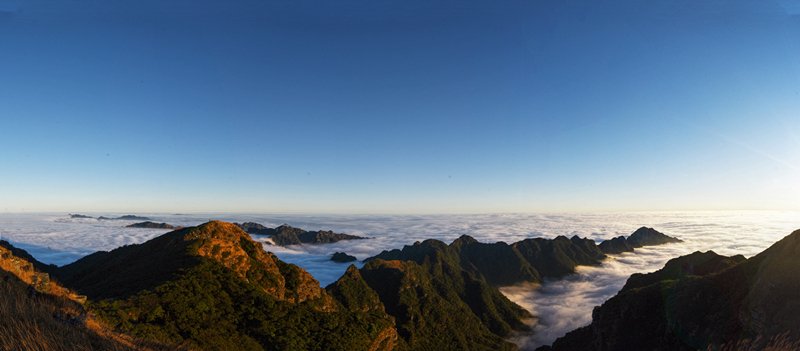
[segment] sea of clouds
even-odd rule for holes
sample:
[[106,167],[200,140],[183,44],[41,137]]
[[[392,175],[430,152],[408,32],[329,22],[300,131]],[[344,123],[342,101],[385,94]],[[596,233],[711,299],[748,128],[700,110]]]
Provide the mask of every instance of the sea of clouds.
[[[590,322],[593,307],[601,304],[616,293],[632,273],[650,272],[661,268],[669,259],[694,252],[711,250],[724,255],[742,254],[751,257],[800,227],[800,212],[770,211],[713,211],[709,212],[643,212],[619,213],[551,214],[423,215],[280,215],[244,214],[135,214],[148,217],[153,221],[183,226],[197,225],[212,219],[233,222],[257,222],[269,227],[286,224],[307,230],[327,230],[373,238],[328,244],[284,247],[268,246],[269,238],[253,234],[254,239],[265,243],[265,249],[274,252],[280,259],[297,265],[309,271],[324,287],[339,278],[349,265],[330,261],[330,255],[338,251],[354,255],[360,260],[390,249],[398,248],[431,238],[449,243],[465,233],[486,243],[502,241],[509,243],[533,237],[553,238],[560,235],[587,237],[598,242],[622,235],[627,236],[640,227],[645,226],[682,239],[684,243],[642,248],[634,252],[611,256],[598,267],[580,267],[576,275],[538,285],[526,284],[500,289],[504,294],[537,316],[533,333],[516,335],[512,340],[525,351],[550,343],[567,332]],[[93,219],[74,219],[63,213],[0,213],[0,238],[26,250],[42,262],[63,266],[99,249],[107,251],[123,245],[141,243],[169,231],[161,229],[124,228],[133,220],[96,220],[97,216],[116,217],[124,214],[88,213]]]

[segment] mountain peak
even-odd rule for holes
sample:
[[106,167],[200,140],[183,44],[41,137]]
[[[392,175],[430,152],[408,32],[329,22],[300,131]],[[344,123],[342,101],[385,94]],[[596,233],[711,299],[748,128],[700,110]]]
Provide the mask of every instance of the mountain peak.
[[667,243],[679,243],[683,242],[682,240],[668,236],[652,228],[645,227],[641,227],[628,237],[627,240],[633,248],[638,248],[644,246],[660,245]]
[[214,221],[210,221],[195,227],[190,228],[184,237],[185,240],[206,239],[237,240],[244,238],[249,238],[249,235],[237,226],[231,223],[216,220]]

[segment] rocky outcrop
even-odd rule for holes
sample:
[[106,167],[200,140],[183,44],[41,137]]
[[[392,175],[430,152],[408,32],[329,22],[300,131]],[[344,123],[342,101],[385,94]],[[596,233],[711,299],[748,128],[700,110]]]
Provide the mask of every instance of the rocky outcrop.
[[331,256],[331,261],[342,263],[346,263],[355,261],[358,259],[355,257],[347,254],[343,252],[336,252]]
[[[129,225],[125,227],[136,228],[160,229],[176,229],[175,227],[166,223],[157,223],[149,221],[145,221],[145,222],[136,223]],[[182,228],[183,227],[179,227],[178,229]]]
[[749,345],[747,349],[765,349],[769,340],[779,338],[783,349],[792,349],[800,344],[800,293],[800,280],[800,230],[793,233],[752,258],[746,260],[741,256],[724,257],[711,252],[698,252],[671,260],[661,270],[648,274],[631,276],[622,291],[594,310],[591,325],[576,330],[555,341],[551,347],[543,347],[539,350],[679,350],[718,349],[725,345]]
[[55,265],[43,263],[37,260],[25,250],[15,247],[5,240],[0,240],[0,255],[7,259],[5,256],[14,257],[17,259],[21,259],[20,262],[24,262],[21,267],[26,267],[30,266],[30,269],[34,269],[44,272],[50,272],[57,267]]

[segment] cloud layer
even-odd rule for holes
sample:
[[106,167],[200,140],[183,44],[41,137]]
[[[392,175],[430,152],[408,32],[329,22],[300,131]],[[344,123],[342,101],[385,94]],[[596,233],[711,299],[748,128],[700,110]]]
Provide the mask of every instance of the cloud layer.
[[[800,213],[773,211],[725,211],[721,212],[668,212],[561,214],[514,214],[421,216],[405,215],[380,216],[376,215],[357,216],[353,215],[327,216],[304,215],[218,214],[186,215],[140,214],[158,222],[187,226],[197,225],[211,219],[235,222],[253,221],[272,227],[287,224],[308,230],[326,230],[374,238],[367,240],[345,241],[331,244],[282,247],[265,245],[265,249],[274,252],[280,259],[297,265],[308,271],[325,286],[339,278],[349,265],[330,261],[330,255],[338,251],[354,255],[360,260],[377,254],[384,250],[397,248],[433,237],[448,243],[464,234],[470,235],[482,242],[513,242],[532,237],[552,238],[559,235],[587,237],[597,241],[630,234],[641,226],[652,227],[668,235],[683,239],[685,243],[642,248],[634,252],[613,256],[598,267],[581,267],[576,275],[538,285],[524,285],[502,288],[503,293],[535,314],[537,318],[533,335],[518,335],[512,340],[526,350],[550,343],[567,332],[590,322],[592,309],[614,295],[623,285],[630,273],[656,271],[669,259],[696,251],[712,250],[723,255],[742,254],[749,258],[800,227]],[[29,251],[35,257],[43,262],[64,265],[97,250],[110,250],[126,244],[140,243],[169,231],[156,229],[123,228],[136,221],[99,221],[95,219],[72,219],[63,214],[0,214],[0,238]],[[92,216],[116,217],[123,214],[87,213]],[[254,234],[253,239],[266,243],[270,239]]]

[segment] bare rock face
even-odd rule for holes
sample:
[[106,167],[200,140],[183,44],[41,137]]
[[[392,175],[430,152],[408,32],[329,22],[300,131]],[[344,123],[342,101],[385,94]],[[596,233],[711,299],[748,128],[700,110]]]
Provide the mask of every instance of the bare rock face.
[[50,272],[57,267],[51,264],[45,264],[37,260],[25,250],[15,247],[5,240],[0,240],[0,255],[5,256],[14,256],[19,259],[20,264],[19,266],[20,270],[30,271],[34,268],[43,272]]
[[372,341],[368,348],[369,351],[389,351],[393,350],[397,347],[398,341],[399,336],[396,329],[392,327],[386,327],[379,332]]
[[31,285],[36,292],[43,293],[50,293],[50,278],[48,273],[36,273],[31,276]]

